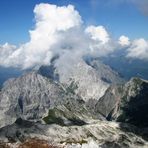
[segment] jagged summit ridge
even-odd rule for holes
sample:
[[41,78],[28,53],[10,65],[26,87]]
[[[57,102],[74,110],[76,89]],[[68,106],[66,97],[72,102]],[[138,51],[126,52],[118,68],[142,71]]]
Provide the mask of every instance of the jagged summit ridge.
[[71,64],[68,63],[68,66],[65,65],[61,65],[59,62],[57,65],[56,60],[52,62],[53,63],[49,66],[42,66],[39,70],[38,72],[42,75],[53,79],[57,81],[58,81],[64,85],[68,86],[72,83],[74,83],[77,85],[77,89],[74,90],[76,94],[80,95],[85,101],[89,101],[89,99],[91,99],[98,100],[104,93],[109,86],[110,84],[123,83],[124,81],[116,72],[112,70],[109,66],[105,65],[97,59],[86,60],[84,59],[79,59],[76,61],[71,61]]

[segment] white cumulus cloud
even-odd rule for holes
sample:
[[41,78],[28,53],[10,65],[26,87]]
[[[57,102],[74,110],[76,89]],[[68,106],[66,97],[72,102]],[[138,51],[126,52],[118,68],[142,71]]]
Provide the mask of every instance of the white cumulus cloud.
[[52,48],[62,37],[62,33],[67,31],[72,28],[77,27],[79,27],[82,22],[81,17],[78,12],[73,8],[75,7],[71,5],[60,7],[55,6],[57,5],[43,4],[36,5],[36,6],[34,10],[36,23],[34,30],[29,31],[30,35],[30,40],[27,44],[22,45],[18,48],[14,48],[14,47],[11,49],[7,47],[4,47],[7,45],[2,46],[0,52],[1,59],[0,64],[4,66],[10,66],[28,68],[38,65],[45,64],[49,64],[51,59],[53,55]]
[[74,6],[70,5],[66,6],[59,6],[48,4],[41,3],[41,4],[35,6],[34,11],[36,23],[34,29],[29,31],[30,35],[30,41],[22,45],[18,48],[8,44],[1,46],[0,53],[1,60],[0,61],[0,65],[5,66],[19,67],[24,69],[42,65],[49,64],[53,56],[57,54],[61,56],[61,59],[65,59],[67,55],[67,57],[73,56],[73,58],[75,54],[75,59],[86,54],[91,53],[89,54],[103,55],[108,54],[113,49],[108,43],[110,39],[109,34],[103,26],[89,26],[85,29],[83,26],[83,22],[80,15],[78,11],[75,10]]
[[110,38],[108,33],[104,27],[102,26],[90,26],[86,28],[86,32],[91,35],[89,36],[94,40],[99,41],[104,44],[108,42]]
[[15,45],[11,45],[7,43],[3,44],[5,45],[0,45],[0,65],[10,66],[9,65],[9,60],[7,60],[9,56],[10,58],[11,56],[15,51],[16,49],[16,46]]
[[131,45],[127,50],[128,52],[127,57],[135,58],[144,60],[148,60],[148,41],[147,41],[142,38],[140,39],[134,40]]
[[128,37],[123,35],[121,36],[120,37],[118,41],[118,43],[122,46],[129,46],[130,45],[130,41]]
[[18,47],[14,46],[16,45],[11,45],[7,43],[3,45],[0,45],[0,65],[7,67],[18,67],[24,69],[36,67],[43,65],[49,65],[51,60],[55,55],[59,55],[59,63],[69,63],[70,59],[76,60],[84,55],[105,56],[124,46],[128,47],[128,57],[144,59],[148,57],[147,46],[147,41],[142,39],[133,41],[129,41],[129,38],[125,36],[121,36],[118,41],[118,42],[112,39],[107,31],[104,26],[96,26],[90,25],[85,28],[81,17],[78,11],[72,5],[64,6],[59,6],[48,4],[42,3],[35,6],[34,10],[35,18],[35,25],[34,29],[29,31],[30,37],[30,41]]

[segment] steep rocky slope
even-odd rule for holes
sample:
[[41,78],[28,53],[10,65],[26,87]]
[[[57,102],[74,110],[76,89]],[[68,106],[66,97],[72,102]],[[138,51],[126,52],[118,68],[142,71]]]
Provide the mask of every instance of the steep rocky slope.
[[148,105],[148,81],[137,78],[132,78],[130,81],[123,85],[113,86],[110,87],[106,92],[104,96],[100,99],[96,105],[96,112],[100,113],[104,116],[109,120],[116,120],[121,122],[125,122],[133,124],[137,126],[147,127],[148,125],[148,115],[147,117],[148,111],[147,109]]
[[103,119],[101,115],[94,114],[87,106],[85,101],[78,95],[74,93],[75,88],[75,84],[71,83],[68,87],[65,87],[61,84],[43,76],[34,71],[26,74],[16,79],[11,79],[5,83],[0,93],[0,127],[2,127],[14,123],[17,119],[21,118],[27,120],[44,122],[48,124],[55,123],[62,125],[82,125],[90,122],[95,119]]
[[68,119],[72,120],[76,119],[79,121],[81,121],[78,117],[87,119],[88,117],[92,118],[91,113],[88,112],[86,106],[85,108],[84,101],[78,96],[77,96],[70,91],[71,89],[70,87],[65,89],[62,85],[56,83],[52,80],[47,78],[40,75],[35,72],[31,72],[22,76],[19,78],[15,79],[11,79],[5,83],[0,93],[0,127],[8,125],[13,123],[17,120],[16,119],[20,118],[28,120],[38,121],[46,117],[44,121],[49,122],[47,117],[53,113],[58,117],[54,117],[54,121],[60,117],[61,120],[63,124],[68,121]]
[[103,64],[97,59],[80,59],[72,61],[69,61],[72,63],[64,63],[64,66],[62,65],[63,63],[57,63],[55,58],[55,60],[53,60],[51,65],[49,66],[43,66],[39,69],[38,73],[42,75],[60,82],[61,83],[66,87],[70,86],[71,85],[75,85],[73,92],[75,93],[82,97],[84,101],[97,100],[101,97],[109,86],[111,84],[122,83],[123,81],[123,79],[114,71],[108,66]]
[[32,72],[22,76],[19,78],[15,79],[11,79],[6,82],[0,93],[0,126],[1,126],[13,123],[17,118],[21,117],[25,119],[37,119],[41,118],[44,114],[48,112],[49,107],[53,106],[59,98],[60,101],[62,99],[61,95],[62,91],[60,87],[56,84],[48,79],[43,77],[42,76],[35,73],[36,72]]

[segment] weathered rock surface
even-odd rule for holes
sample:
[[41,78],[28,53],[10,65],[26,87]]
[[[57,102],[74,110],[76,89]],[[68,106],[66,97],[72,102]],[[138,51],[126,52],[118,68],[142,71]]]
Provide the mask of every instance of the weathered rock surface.
[[124,148],[122,147],[129,148],[127,147],[134,148],[144,148],[148,147],[148,143],[142,138],[142,133],[138,136],[133,132],[138,130],[140,134],[140,129],[136,128],[136,127],[125,124],[121,125],[117,123],[113,122],[97,121],[91,124],[80,126],[61,126],[53,124],[54,125],[45,125],[37,123],[34,123],[26,121],[18,121],[11,126],[7,126],[3,128],[1,128],[0,133],[0,139],[6,142],[12,142],[10,141],[16,142],[14,141],[23,142],[25,139],[37,137],[40,139],[44,139],[55,145],[64,146],[67,148],[110,148],[108,147],[115,148]]
[[107,90],[104,96],[100,99],[96,105],[96,112],[100,113],[108,119],[111,120],[116,120],[121,122],[125,122],[133,124],[137,126],[147,127],[148,125],[148,109],[147,111],[148,105],[148,81],[137,78],[132,78],[131,80],[124,85],[120,85],[112,86]]
[[53,60],[51,65],[49,66],[43,66],[39,69],[38,73],[42,75],[55,80],[61,83],[66,87],[73,85],[73,92],[77,94],[86,102],[90,100],[99,100],[100,97],[103,96],[104,93],[109,86],[111,84],[122,83],[124,82],[122,78],[116,72],[112,70],[109,66],[105,65],[98,60],[96,59],[90,59],[86,60],[80,59],[72,61],[73,60],[70,61],[71,63],[72,64],[68,63],[63,66],[62,63],[56,63],[56,59],[54,60]]
[[84,101],[78,96],[73,93],[73,85],[66,88],[65,88],[60,84],[40,75],[35,72],[31,72],[22,76],[21,77],[16,79],[12,79],[6,82],[0,93],[0,127],[2,127],[13,123],[19,118],[25,119],[26,120],[39,121],[43,119],[44,118],[45,123],[61,122],[58,124],[84,124],[85,122],[89,122],[89,118],[90,119],[96,118],[96,115],[92,115],[94,114],[88,110],[86,106]]
[[32,72],[22,76],[19,78],[15,79],[11,79],[6,82],[0,93],[0,126],[1,126],[14,123],[16,119],[20,117],[24,119],[38,119],[43,117],[48,111],[50,107],[55,106],[53,105],[59,102],[57,101],[62,99],[62,90],[59,85],[44,77],[34,72]]
[[[148,113],[147,109],[148,105],[148,82],[144,80],[136,78],[131,79],[130,81],[124,84],[122,78],[109,67],[94,59],[85,60],[81,60],[71,64],[73,66],[64,68],[64,66],[60,67],[60,63],[53,63],[49,66],[44,66],[39,69],[39,71],[34,71],[26,74],[16,79],[11,79],[6,82],[0,92],[0,140],[10,143],[11,142],[15,142],[10,145],[16,147],[18,142],[22,142],[26,139],[36,137],[40,139],[44,139],[57,145],[64,146],[67,148],[106,148],[110,147],[115,148],[129,147],[131,148],[148,147],[148,133],[146,127],[148,127]],[[108,120],[120,121],[120,123],[105,121]]]

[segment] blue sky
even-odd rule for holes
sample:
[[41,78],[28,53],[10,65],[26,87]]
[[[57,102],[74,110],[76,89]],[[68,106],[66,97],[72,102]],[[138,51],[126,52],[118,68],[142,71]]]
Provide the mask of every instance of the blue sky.
[[106,28],[110,33],[113,37],[117,38],[121,35],[125,35],[132,39],[137,38],[144,37],[142,38],[148,39],[148,16],[143,14],[138,8],[137,6],[131,3],[121,1],[120,3],[115,0],[59,0],[5,0],[0,0],[0,44],[7,42],[14,44],[19,44],[24,43],[29,40],[29,35],[28,31],[34,27],[34,17],[33,10],[35,5],[42,2],[55,4],[58,5],[64,5],[73,4],[79,12],[84,22],[84,25],[91,25],[89,24],[98,25],[102,25],[106,27]]

